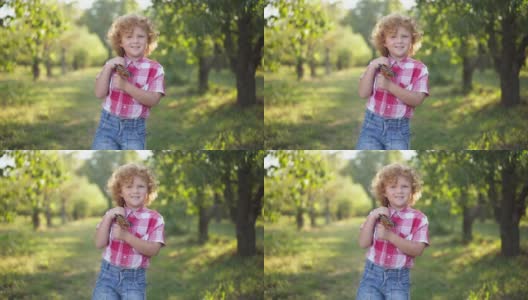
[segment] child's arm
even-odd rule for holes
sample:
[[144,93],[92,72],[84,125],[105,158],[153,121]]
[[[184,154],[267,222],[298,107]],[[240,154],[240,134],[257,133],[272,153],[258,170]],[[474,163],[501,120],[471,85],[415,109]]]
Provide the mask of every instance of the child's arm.
[[371,246],[373,240],[374,226],[380,213],[381,214],[389,215],[388,208],[384,207],[380,207],[370,212],[367,218],[360,231],[359,240],[359,244],[361,248],[367,248]]
[[117,224],[113,228],[113,236],[117,239],[124,241],[130,245],[139,252],[144,255],[149,257],[154,256],[158,254],[161,247],[161,243],[157,242],[146,241],[139,238],[125,230],[121,229]]
[[96,232],[95,238],[95,242],[96,248],[101,249],[108,245],[110,229],[111,224],[115,214],[120,214],[125,215],[124,208],[120,207],[116,207],[111,209],[107,211],[103,217],[103,219],[99,225]]
[[365,99],[369,97],[372,93],[374,81],[375,74],[379,64],[384,64],[388,65],[389,61],[387,57],[378,57],[370,62],[366,70],[360,78],[360,81],[358,91],[360,97]]
[[377,79],[377,86],[382,89],[386,90],[392,94],[403,102],[410,106],[414,107],[418,106],[423,103],[426,96],[426,94],[422,92],[416,92],[405,89],[394,83],[389,79],[385,78],[384,76],[380,74]]
[[100,99],[104,99],[108,95],[110,80],[110,76],[113,68],[115,64],[120,64],[124,65],[125,61],[123,57],[116,57],[107,61],[100,73],[96,76],[95,91],[95,96]]
[[405,239],[396,234],[391,231],[386,229],[383,225],[379,224],[377,228],[378,233],[377,236],[381,239],[387,240],[393,244],[404,253],[413,257],[420,256],[423,252],[425,248],[425,243],[408,240]]
[[157,92],[146,91],[141,89],[130,83],[125,79],[124,79],[117,74],[114,78],[113,84],[117,88],[122,90],[131,96],[136,100],[146,106],[150,107],[154,106],[158,104],[161,98],[161,94]]

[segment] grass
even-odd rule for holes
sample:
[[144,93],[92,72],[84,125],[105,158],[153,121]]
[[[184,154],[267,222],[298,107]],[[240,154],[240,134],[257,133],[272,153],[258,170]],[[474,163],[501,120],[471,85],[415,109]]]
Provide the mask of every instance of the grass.
[[[93,236],[97,219],[91,218],[36,232],[32,231],[27,221],[0,225],[0,299],[86,299],[91,297],[101,262],[101,252],[93,246]],[[260,255],[251,258],[243,259],[236,256],[236,241],[233,224],[228,223],[210,223],[210,241],[203,245],[196,244],[194,232],[190,235],[174,236],[166,233],[166,247],[162,248],[159,255],[152,258],[151,265],[147,271],[147,294],[149,299],[262,299],[263,285],[262,227],[258,227],[258,244]]]
[[[274,224],[266,224],[265,247],[265,299],[354,299],[363,271],[365,259],[365,250],[356,245],[362,218],[354,218],[345,221],[297,232],[293,221]],[[505,258],[500,255],[500,241],[498,225],[491,222],[476,222],[474,226],[474,241],[466,245],[461,244],[459,231],[443,236],[437,236],[431,233],[431,246],[426,249],[423,255],[415,260],[415,265],[411,272],[411,298],[418,299],[522,299],[528,291],[525,280],[528,276],[528,224],[524,223],[521,228],[521,246],[523,254],[515,258]]]
[[[101,101],[94,96],[93,91],[95,77],[99,69],[93,68],[74,71],[64,76],[57,74],[51,79],[43,79],[33,82],[28,69],[19,68],[14,74],[0,73],[0,107],[3,111],[0,117],[0,149],[89,149],[100,117]],[[234,77],[229,71],[211,72],[210,91],[202,95],[195,93],[195,83],[177,86],[166,83],[166,95],[159,104],[152,109],[147,124],[147,149],[261,149],[263,145],[263,113],[262,96],[263,76],[257,76],[257,96],[259,104],[249,108],[241,108],[236,105],[236,93]]]
[[[276,73],[266,73],[264,93],[265,101],[265,149],[354,149],[363,121],[366,102],[357,95],[358,81],[363,68],[354,68],[313,79],[296,80],[293,69],[282,68]],[[506,109],[500,105],[499,77],[492,70],[482,73],[476,72],[474,76],[474,91],[465,96],[460,93],[458,85],[439,86],[431,83],[431,94],[422,105],[417,108],[411,123],[411,149],[525,149],[528,145],[528,140],[523,133],[528,130],[528,124],[525,120],[528,110],[528,72],[521,72],[521,93],[522,103],[516,107]]]

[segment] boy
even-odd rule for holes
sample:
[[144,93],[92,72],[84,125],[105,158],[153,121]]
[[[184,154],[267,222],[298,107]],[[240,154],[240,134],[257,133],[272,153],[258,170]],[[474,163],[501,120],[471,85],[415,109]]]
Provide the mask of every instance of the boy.
[[392,164],[382,168],[375,177],[372,184],[373,193],[382,206],[372,210],[360,228],[359,245],[363,248],[368,248],[365,270],[357,294],[357,299],[410,299],[410,270],[414,263],[414,258],[421,255],[425,247],[429,245],[428,228],[428,219],[423,213],[410,207],[420,198],[421,188],[420,179],[414,170],[409,167],[399,164]]
[[[146,279],[145,274],[150,262],[150,257],[157,255],[161,247],[165,245],[164,238],[164,219],[158,212],[145,208],[148,204],[156,198],[156,183],[154,177],[146,167],[135,164],[128,164],[118,168],[108,181],[108,189],[117,206],[107,211],[98,225],[95,238],[95,244],[98,249],[104,248],[101,270],[97,280],[92,299],[146,299]],[[117,218],[122,220],[116,222]]]
[[107,61],[100,73],[96,76],[95,93],[96,97],[104,100],[101,118],[92,145],[92,150],[122,150],[126,149],[141,150],[146,149],[146,128],[145,121],[149,115],[150,108],[156,105],[165,94],[163,67],[157,62],[146,58],[156,47],[156,41],[157,35],[154,30],[152,23],[145,17],[134,15],[125,15],[117,19],[112,25],[108,33],[108,39],[113,48],[119,55]]
[[[409,58],[419,49],[421,36],[418,31],[416,23],[413,19],[397,14],[392,14],[382,18],[377,24],[372,34],[373,44],[382,56],[371,61],[366,70],[360,77],[359,90],[359,97],[368,99],[366,114],[356,148],[360,150],[401,150],[410,149],[410,128],[409,123],[415,108],[423,102],[425,97],[429,95],[427,67],[419,61]],[[379,72],[384,64],[383,72]]]

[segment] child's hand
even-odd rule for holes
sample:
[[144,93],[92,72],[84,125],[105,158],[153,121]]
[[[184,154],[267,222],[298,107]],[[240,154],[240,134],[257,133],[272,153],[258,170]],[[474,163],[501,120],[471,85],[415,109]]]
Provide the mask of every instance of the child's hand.
[[120,90],[122,90],[124,91],[126,86],[128,83],[127,79],[126,79],[122,77],[116,73],[113,77],[113,81],[112,82],[114,87]]
[[129,233],[126,229],[121,228],[118,224],[114,224],[112,227],[112,235],[114,238],[115,239],[125,241],[126,237]]
[[116,214],[120,214],[124,216],[125,215],[125,211],[124,207],[115,207],[109,210],[105,213],[111,215],[112,219],[115,215]]
[[386,90],[388,91],[390,86],[392,83],[392,81],[384,76],[380,73],[379,73],[376,78],[376,87],[380,89]]
[[107,61],[105,65],[111,67],[109,68],[114,68],[116,64],[126,65],[125,64],[125,59],[123,57],[117,56],[119,57],[115,57]]
[[378,223],[376,227],[376,235],[378,239],[385,240],[389,240],[391,235],[393,234],[391,230],[389,229],[388,229],[380,223]]
[[379,207],[371,211],[369,215],[373,215],[376,219],[378,218],[380,214],[385,214],[383,215],[389,216],[389,211],[388,207]]
[[381,63],[382,64],[389,65],[389,59],[387,57],[381,56],[383,57],[379,57],[371,61],[369,65],[370,67],[375,68],[377,69]]

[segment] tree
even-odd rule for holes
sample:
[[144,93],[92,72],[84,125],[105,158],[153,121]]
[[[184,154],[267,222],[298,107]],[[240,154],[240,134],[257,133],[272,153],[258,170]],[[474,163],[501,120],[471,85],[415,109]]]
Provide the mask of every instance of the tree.
[[400,0],[361,0],[356,4],[355,8],[351,9],[344,21],[344,23],[349,24],[355,32],[359,33],[364,39],[371,49],[372,57],[374,59],[377,55],[377,51],[370,41],[372,31],[380,18],[393,12],[397,12],[403,10]]
[[420,23],[425,24],[427,34],[424,40],[430,42],[433,54],[437,48],[446,48],[451,51],[453,57],[452,61],[462,64],[462,89],[463,93],[469,93],[472,89],[472,79],[473,73],[478,64],[482,62],[484,54],[485,34],[484,30],[479,24],[481,17],[475,13],[467,3],[456,1],[452,2],[451,0],[429,2],[431,1],[421,0],[416,3],[420,19]]
[[162,39],[167,46],[174,45],[183,48],[191,59],[191,63],[198,63],[198,89],[199,93],[205,93],[209,87],[208,81],[209,73],[221,51],[220,45],[222,34],[211,11],[203,3],[195,2],[185,2],[185,5],[180,5],[177,1],[173,2],[168,2],[159,0],[155,0],[154,5],[155,13],[161,22],[160,30]]
[[501,105],[509,107],[520,104],[520,83],[519,74],[526,61],[526,50],[528,43],[528,1],[524,0],[507,0],[503,1],[485,0],[466,0],[463,2],[468,3],[478,16],[482,23],[478,24],[485,29],[488,35],[487,42],[488,48],[493,59],[494,66],[500,77],[501,95]]
[[279,13],[279,17],[270,17],[270,30],[275,36],[276,44],[271,46],[291,51],[295,61],[297,79],[300,80],[304,77],[304,64],[309,63],[314,76],[316,58],[315,58],[317,47],[322,41],[324,34],[330,30],[330,21],[320,3],[316,3],[309,0],[296,0],[292,1],[284,0],[271,1],[272,6],[278,9]]
[[360,184],[368,195],[371,200],[373,210],[378,206],[377,200],[373,195],[371,189],[371,182],[376,174],[383,166],[396,161],[402,160],[400,151],[360,151],[355,158],[351,159],[347,167],[342,170],[342,174],[345,175],[351,176],[353,182]]
[[119,16],[133,12],[138,11],[138,6],[136,0],[96,0],[92,5],[90,9],[86,10],[79,23],[85,24],[88,27],[90,31],[96,34],[104,45],[107,50],[109,60],[113,55],[113,51],[110,45],[108,44],[106,39],[108,30],[109,30],[114,20]]
[[501,254],[507,257],[519,256],[520,252],[520,237],[519,226],[520,220],[526,213],[526,199],[528,196],[528,183],[526,179],[528,176],[528,151],[471,151],[471,154],[475,161],[482,166],[482,173],[486,181],[488,203],[493,209],[494,215],[497,222],[500,226],[501,246]]
[[31,57],[32,71],[34,80],[38,79],[40,75],[40,64],[44,58],[48,59],[50,54],[50,49],[55,40],[65,29],[66,22],[61,10],[57,3],[51,2],[43,3],[39,0],[20,1],[20,0],[7,1],[7,7],[12,7],[16,15],[8,20],[11,30],[15,30],[22,34],[18,37],[23,41],[12,43],[28,50]]
[[108,205],[108,210],[114,206],[113,201],[109,196],[106,189],[108,180],[117,167],[126,163],[134,161],[138,159],[138,154],[134,151],[95,151],[91,157],[85,161],[84,165],[78,170],[78,175],[87,177],[89,181],[97,185],[101,191],[106,197]]

